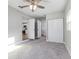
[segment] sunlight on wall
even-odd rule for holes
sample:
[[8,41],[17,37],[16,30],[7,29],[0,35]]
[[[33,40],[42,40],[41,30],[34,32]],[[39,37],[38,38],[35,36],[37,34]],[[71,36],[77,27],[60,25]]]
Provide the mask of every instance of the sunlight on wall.
[[8,53],[12,52],[16,50],[18,51],[20,49],[26,49],[26,52],[29,52],[31,50],[32,46],[30,45],[25,44],[23,45],[16,45],[15,42],[15,37],[9,37],[8,40]]
[[27,53],[31,50],[32,46],[30,45],[12,45],[8,46],[8,53],[15,51],[15,50],[19,51],[19,49],[25,49]]
[[8,52],[11,52],[21,47],[22,46],[16,46],[15,43],[15,37],[9,37],[8,40]]
[[11,52],[17,49],[21,48],[21,46],[11,45],[12,46],[8,46],[8,52]]
[[14,43],[15,43],[15,37],[9,37],[8,40],[8,45],[10,45]]

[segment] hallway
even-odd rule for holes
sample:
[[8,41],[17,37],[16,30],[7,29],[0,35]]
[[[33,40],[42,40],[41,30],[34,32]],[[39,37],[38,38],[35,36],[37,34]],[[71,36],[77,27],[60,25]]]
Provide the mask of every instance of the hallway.
[[70,59],[70,57],[66,49],[64,44],[62,43],[46,42],[44,37],[39,38],[41,39],[31,40],[27,42],[21,43],[23,44],[16,45],[16,47],[20,47],[14,50],[9,52],[8,55],[8,59]]

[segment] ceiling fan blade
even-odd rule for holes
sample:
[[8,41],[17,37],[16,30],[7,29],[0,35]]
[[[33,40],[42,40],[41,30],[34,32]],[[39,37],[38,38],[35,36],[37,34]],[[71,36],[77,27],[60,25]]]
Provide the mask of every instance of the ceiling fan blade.
[[46,7],[39,5],[36,6],[42,9],[44,9]]
[[28,5],[24,5],[26,6],[17,6],[21,8],[28,7],[30,6]]
[[23,0],[27,2],[31,2],[31,0]]

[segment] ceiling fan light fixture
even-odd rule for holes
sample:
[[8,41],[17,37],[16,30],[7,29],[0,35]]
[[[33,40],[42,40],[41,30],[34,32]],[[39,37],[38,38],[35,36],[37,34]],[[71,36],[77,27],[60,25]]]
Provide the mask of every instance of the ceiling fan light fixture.
[[30,9],[33,10],[31,9],[36,10],[37,6],[38,5],[30,5]]
[[29,5],[19,6],[18,7],[22,8],[29,7],[32,11],[33,13],[35,11],[37,7],[42,9],[46,8],[44,6],[40,5],[38,5],[39,1],[42,1],[40,0],[25,0],[30,3]]
[[33,7],[33,5],[32,5],[29,6],[31,10]]
[[37,5],[34,5],[33,8],[35,11],[37,7]]

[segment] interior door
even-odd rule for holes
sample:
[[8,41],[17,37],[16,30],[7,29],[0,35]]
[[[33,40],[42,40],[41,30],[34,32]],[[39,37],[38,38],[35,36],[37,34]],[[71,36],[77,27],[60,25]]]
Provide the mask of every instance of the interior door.
[[29,18],[27,27],[28,33],[28,38],[31,39],[35,39],[35,19],[30,19]]
[[48,26],[47,30],[48,28],[47,33],[48,35],[47,40],[50,41],[55,42],[59,42],[59,43],[63,42],[63,19],[56,19],[54,20],[48,20],[47,22]]

